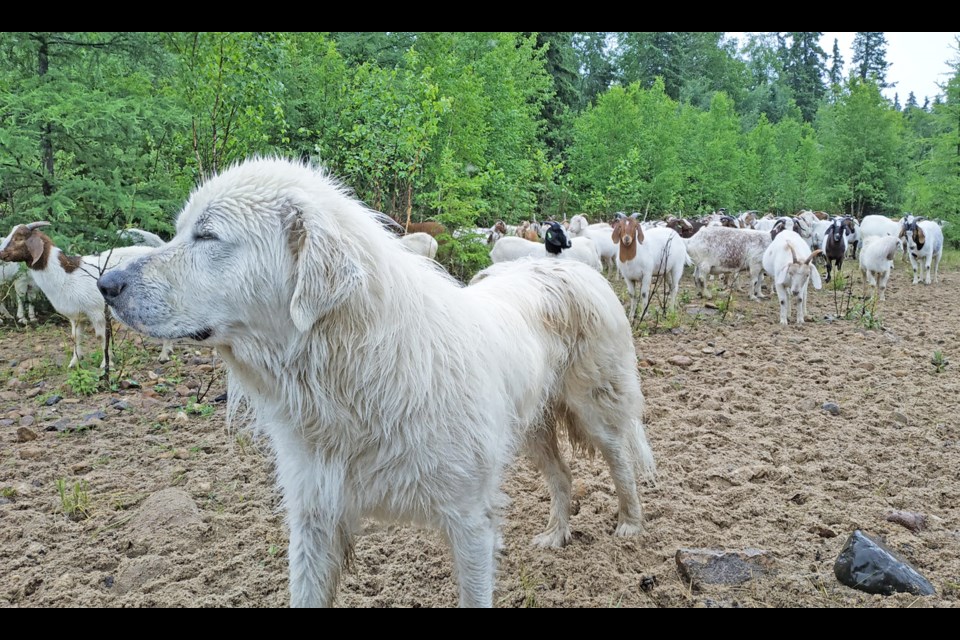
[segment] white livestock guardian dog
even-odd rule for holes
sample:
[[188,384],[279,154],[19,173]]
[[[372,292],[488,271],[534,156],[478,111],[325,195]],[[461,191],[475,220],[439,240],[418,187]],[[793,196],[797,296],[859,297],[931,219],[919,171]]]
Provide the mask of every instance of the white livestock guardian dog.
[[547,529],[533,540],[541,547],[560,547],[570,541],[571,472],[560,454],[558,437],[565,432],[579,451],[600,452],[608,464],[619,499],[618,536],[636,535],[643,530],[637,475],[654,476],[654,461],[642,426],[643,400],[631,330],[617,296],[600,273],[575,261],[527,260],[493,266],[465,288],[432,262],[409,251],[379,221],[382,216],[366,208],[320,169],[285,160],[256,158],[239,164],[198,186],[179,215],[176,236],[164,247],[105,275],[98,284],[121,321],[157,338],[187,338],[216,348],[228,367],[231,414],[242,397],[272,446],[289,529],[290,602],[294,606],[332,606],[340,576],[363,518],[370,517],[440,529],[451,547],[462,606],[492,606],[502,477],[518,449],[525,448],[545,476],[552,501]]

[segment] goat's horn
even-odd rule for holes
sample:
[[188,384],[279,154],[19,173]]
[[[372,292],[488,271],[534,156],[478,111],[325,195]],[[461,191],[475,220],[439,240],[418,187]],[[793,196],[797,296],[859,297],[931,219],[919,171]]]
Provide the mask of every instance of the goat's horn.
[[813,259],[819,254],[822,253],[822,249],[815,249],[811,254],[806,260],[803,264],[810,264]]
[[35,222],[29,223],[25,225],[28,230],[33,230],[42,227],[51,225],[51,223],[47,221],[37,221]]
[[788,244],[787,243],[787,247],[792,255],[792,259],[794,263],[799,263],[796,253],[792,245]]

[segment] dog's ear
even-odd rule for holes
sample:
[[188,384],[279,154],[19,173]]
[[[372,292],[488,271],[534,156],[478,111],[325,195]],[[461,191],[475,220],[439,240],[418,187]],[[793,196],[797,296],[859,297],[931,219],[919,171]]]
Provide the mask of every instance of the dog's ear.
[[343,303],[350,294],[357,290],[364,280],[364,274],[355,250],[351,248],[336,228],[322,226],[307,213],[297,210],[289,217],[288,238],[295,261],[295,286],[290,305],[291,318],[300,331],[306,332],[322,317]]

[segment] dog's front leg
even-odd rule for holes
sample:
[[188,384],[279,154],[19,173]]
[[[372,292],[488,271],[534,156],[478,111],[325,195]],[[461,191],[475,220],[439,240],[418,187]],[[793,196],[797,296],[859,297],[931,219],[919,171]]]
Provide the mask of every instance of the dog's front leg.
[[353,529],[343,508],[343,470],[315,459],[309,460],[300,455],[289,465],[290,460],[278,455],[278,477],[288,512],[287,517],[290,533],[288,558],[290,578],[290,603],[292,607],[329,607],[333,604],[342,570],[350,552],[353,534]]

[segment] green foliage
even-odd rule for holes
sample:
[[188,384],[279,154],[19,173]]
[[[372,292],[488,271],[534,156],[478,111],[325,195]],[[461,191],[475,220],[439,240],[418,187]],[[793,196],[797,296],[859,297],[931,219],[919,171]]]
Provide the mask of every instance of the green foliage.
[[68,376],[67,383],[73,392],[79,395],[88,396],[94,394],[99,390],[100,380],[100,374],[98,369],[89,368],[81,365],[73,369]]
[[943,355],[942,351],[938,350],[934,350],[931,361],[935,369],[935,373],[942,373],[945,369],[949,362]]
[[91,504],[86,481],[75,481],[71,486],[64,477],[56,480],[56,486],[60,499],[62,513],[63,512],[69,519],[77,521],[89,518],[91,514]]
[[210,417],[215,411],[215,406],[209,403],[197,402],[192,399],[186,405],[185,410],[187,413],[204,417]]

